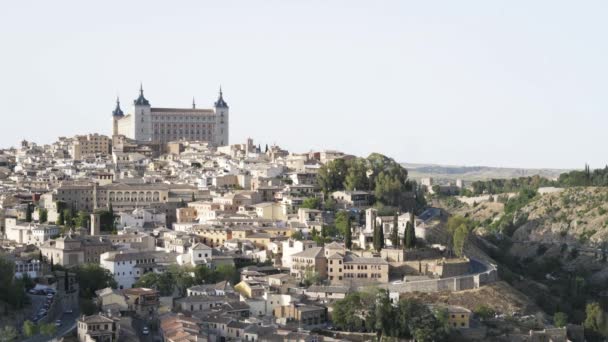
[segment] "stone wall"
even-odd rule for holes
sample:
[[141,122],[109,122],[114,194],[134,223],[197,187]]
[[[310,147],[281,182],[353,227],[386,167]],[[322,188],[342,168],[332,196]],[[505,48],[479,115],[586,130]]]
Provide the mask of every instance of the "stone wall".
[[496,266],[485,262],[481,262],[486,268],[486,271],[474,274],[446,278],[425,280],[406,282],[394,284],[387,284],[386,288],[391,292],[401,293],[412,292],[429,292],[452,291],[458,291],[477,288],[490,283],[494,282],[498,279]]

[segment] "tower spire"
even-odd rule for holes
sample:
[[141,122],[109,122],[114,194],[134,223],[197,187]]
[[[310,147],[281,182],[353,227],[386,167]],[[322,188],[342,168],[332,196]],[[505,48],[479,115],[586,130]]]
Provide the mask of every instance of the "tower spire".
[[145,98],[143,94],[143,82],[140,82],[140,92],[139,96],[134,102],[135,105],[145,105],[149,106],[149,101],[146,99]]
[[220,86],[219,91],[219,95],[218,99],[215,103],[215,107],[220,108],[228,108],[228,106],[224,99],[223,98],[223,93],[221,85]]
[[195,99],[193,96],[192,103],[192,109],[196,109]]

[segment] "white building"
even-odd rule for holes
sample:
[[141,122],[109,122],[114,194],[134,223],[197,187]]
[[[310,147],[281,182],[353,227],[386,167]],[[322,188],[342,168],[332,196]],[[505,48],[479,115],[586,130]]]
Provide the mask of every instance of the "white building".
[[120,107],[120,103],[117,99],[116,109],[112,112],[113,135],[122,135],[140,142],[165,143],[178,140],[199,141],[205,141],[216,146],[229,145],[229,108],[223,97],[221,88],[213,109],[197,109],[193,100],[192,108],[163,108],[151,107],[150,103],[144,96],[142,87],[138,98],[134,101],[132,113],[125,115]]
[[153,270],[156,265],[156,256],[154,253],[146,252],[137,252],[133,253],[119,252],[112,251],[101,254],[100,259],[100,266],[110,271],[118,285],[119,290],[120,289],[132,288],[136,281],[145,273],[153,271]]
[[130,212],[122,212],[118,214],[120,220],[118,228],[129,227],[148,227],[152,228],[166,225],[166,214],[152,209],[137,208]]
[[14,218],[5,218],[5,230],[7,238],[20,244],[31,244],[39,246],[52,237],[59,235],[60,231],[59,227],[54,225],[38,224],[26,222],[19,222]]
[[292,264],[292,255],[299,253],[307,249],[312,248],[317,246],[314,241],[301,241],[290,239],[283,242],[282,247],[283,254],[282,255],[282,266],[285,267],[291,268]]
[[197,243],[190,248],[189,248],[187,252],[178,256],[177,259],[177,263],[180,265],[191,264],[189,265],[195,266],[201,264],[208,264],[212,259],[212,248],[202,243]]

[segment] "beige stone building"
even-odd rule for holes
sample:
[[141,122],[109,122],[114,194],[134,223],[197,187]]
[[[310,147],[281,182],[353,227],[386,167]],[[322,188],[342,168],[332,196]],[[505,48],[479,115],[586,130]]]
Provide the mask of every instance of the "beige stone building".
[[93,342],[95,341],[112,342],[118,341],[120,328],[120,318],[108,316],[101,314],[96,314],[89,316],[81,316],[77,322],[77,326],[78,342]]
[[79,160],[83,157],[91,155],[101,154],[105,155],[109,155],[111,151],[111,139],[107,136],[96,134],[90,134],[86,135],[78,135],[74,137],[70,152],[72,159]]
[[380,258],[371,257],[359,257],[351,253],[343,254],[335,253],[328,257],[327,274],[332,285],[351,284],[384,283],[388,283],[389,279],[389,263]]
[[150,103],[144,96],[143,87],[140,87],[139,97],[133,101],[132,113],[125,115],[120,106],[120,102],[117,100],[116,107],[112,113],[112,127],[113,135],[122,135],[140,142],[165,143],[178,140],[195,141],[204,141],[217,146],[229,145],[229,108],[223,97],[221,88],[213,109],[197,109],[193,99],[192,108],[163,108],[151,107]]
[[291,274],[298,279],[304,279],[308,273],[315,273],[324,280],[327,276],[327,260],[324,255],[323,247],[312,247],[298,253],[293,254],[291,257]]
[[78,236],[71,233],[65,236],[45,242],[40,248],[41,252],[46,259],[50,261],[52,259],[53,263],[66,267],[74,266],[85,263],[93,263],[98,264],[100,261],[100,255],[113,249],[111,242],[103,237],[85,236]]

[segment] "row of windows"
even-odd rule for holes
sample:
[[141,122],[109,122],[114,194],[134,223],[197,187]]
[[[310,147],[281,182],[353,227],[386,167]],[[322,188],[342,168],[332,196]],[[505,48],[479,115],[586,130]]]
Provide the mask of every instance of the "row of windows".
[[172,122],[175,121],[208,121],[213,122],[217,118],[213,115],[197,116],[189,116],[177,115],[175,116],[152,116],[152,121],[159,121],[157,122],[168,121]]

